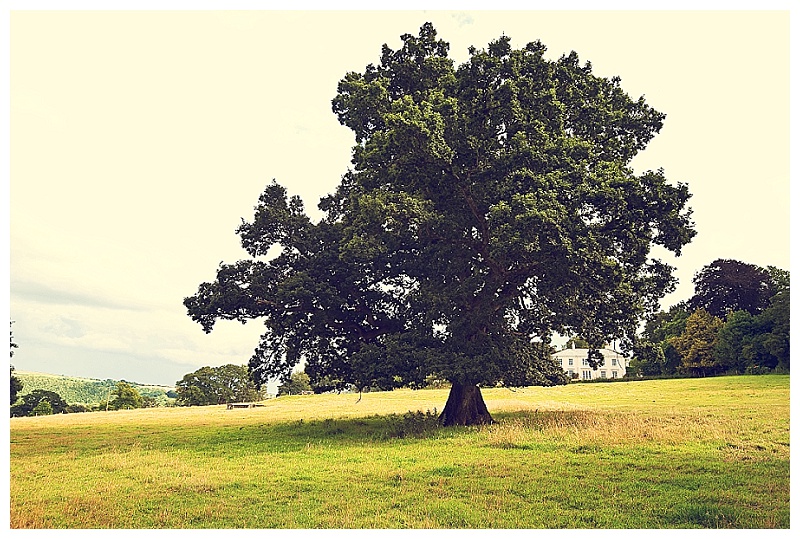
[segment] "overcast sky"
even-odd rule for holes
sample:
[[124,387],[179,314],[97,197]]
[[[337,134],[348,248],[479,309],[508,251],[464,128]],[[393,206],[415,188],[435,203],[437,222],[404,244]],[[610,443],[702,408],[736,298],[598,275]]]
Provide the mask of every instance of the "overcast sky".
[[620,76],[623,89],[667,115],[663,129],[633,164],[638,172],[662,167],[670,180],[689,183],[698,235],[679,258],[664,258],[676,267],[680,287],[661,304],[667,307],[692,295],[692,274],[719,257],[789,269],[789,12],[447,11],[319,11],[92,12],[10,12],[10,315],[17,349],[12,362],[18,370],[169,385],[204,365],[246,364],[258,341],[261,325],[220,322],[209,336],[187,316],[181,301],[214,277],[218,264],[247,257],[234,231],[243,218],[250,219],[258,196],[273,178],[303,199],[312,218],[318,218],[317,199],[332,191],[349,165],[353,133],[338,123],[329,105],[344,74],[378,62],[382,43],[398,49],[402,33],[416,34],[423,23],[431,20],[459,64],[467,59],[470,44],[480,48],[505,33],[515,48],[540,38],[553,59],[574,49],[600,76]]

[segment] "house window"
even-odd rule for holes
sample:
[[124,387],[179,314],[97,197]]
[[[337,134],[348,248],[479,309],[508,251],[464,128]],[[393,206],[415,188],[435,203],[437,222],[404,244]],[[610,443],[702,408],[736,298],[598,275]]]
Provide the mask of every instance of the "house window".
[[618,378],[618,373],[615,369],[613,372],[612,370],[612,378]]
[[574,378],[574,370],[570,369],[569,368],[568,373],[570,379]]
[[616,366],[617,365],[617,361],[616,359],[612,359],[612,366]]
[[591,371],[587,370],[583,370],[585,371],[582,371],[582,376],[584,380],[590,380],[592,379],[592,375]]
[[571,366],[573,365],[573,359],[569,358],[571,359],[568,359],[568,365]]
[[584,366],[588,366],[589,364],[587,359],[583,359],[582,361],[582,365]]
[[601,370],[600,373],[600,377],[603,378],[607,378],[605,370]]

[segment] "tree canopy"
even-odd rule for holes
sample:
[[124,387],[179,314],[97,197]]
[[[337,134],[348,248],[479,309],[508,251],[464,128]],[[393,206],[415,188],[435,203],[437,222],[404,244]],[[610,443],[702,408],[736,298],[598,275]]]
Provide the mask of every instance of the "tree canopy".
[[723,321],[702,309],[697,309],[687,318],[685,331],[679,336],[670,338],[671,342],[681,355],[683,360],[679,369],[684,372],[703,375],[713,373],[718,369],[715,360],[715,351],[718,341],[718,334],[723,325]]
[[777,281],[774,285],[770,271],[755,265],[728,259],[718,259],[703,267],[694,277],[695,292],[688,305],[693,309],[703,308],[711,314],[718,317],[725,317],[730,312],[743,310],[755,315],[768,306],[770,298],[779,286],[783,286],[783,273],[779,270],[772,268]]
[[[687,185],[669,183],[661,169],[636,175],[629,163],[660,129],[665,115],[623,92],[619,78],[601,78],[573,52],[553,61],[545,57],[546,47],[537,41],[515,50],[505,35],[482,49],[470,48],[470,60],[457,67],[448,56],[449,45],[426,23],[417,36],[405,34],[397,51],[384,44],[379,64],[343,76],[332,104],[333,112],[355,135],[352,164],[334,193],[319,201],[324,217],[316,224],[307,217],[301,200],[273,181],[260,196],[252,222],[243,221],[237,231],[251,259],[220,265],[215,282],[201,284],[197,293],[184,301],[190,316],[209,332],[217,319],[263,319],[266,329],[248,366],[259,384],[280,376],[285,381],[302,358],[312,383],[325,376],[361,387],[420,386],[430,373],[450,380],[453,389],[440,419],[445,425],[490,422],[478,385],[566,384],[564,370],[549,358],[552,333],[582,337],[594,349],[614,340],[631,345],[641,316],[656,311],[659,299],[675,288],[671,266],[649,255],[656,244],[678,255],[694,235]],[[274,244],[282,248],[277,258],[265,259]]]
[[282,384],[278,387],[278,396],[287,395],[296,395],[308,391],[312,391],[312,388],[310,384],[310,379],[308,375],[301,371],[291,373],[290,379]]
[[23,383],[18,377],[14,375],[14,369],[13,364],[10,368],[10,404],[14,404],[18,398],[18,394],[22,391],[23,387]]
[[124,381],[119,381],[115,388],[109,395],[115,397],[109,403],[108,408],[113,410],[128,409],[134,409],[144,407],[144,400],[140,393],[130,384]]
[[[698,284],[695,296],[688,302],[680,302],[666,311],[661,311],[649,317],[634,351],[635,358],[631,362],[631,371],[643,375],[672,375],[679,373],[694,375],[777,372],[790,372],[790,272],[769,265],[766,269],[734,260],[717,260],[697,273],[695,279]],[[702,307],[692,307],[693,303],[711,305],[719,315],[715,315]],[[654,347],[661,348],[661,356]]]
[[[58,414],[63,413],[67,410],[68,405],[59,394],[51,391],[36,389],[20,397],[17,403],[10,407],[10,413],[11,417],[18,417],[35,415],[38,413],[42,415]],[[44,402],[48,404],[41,404]]]
[[177,404],[185,406],[194,406],[213,405],[234,402],[244,402],[261,400],[262,396],[251,379],[248,368],[243,365],[228,364],[217,367],[206,366],[186,375],[176,383],[177,399]]
[[[10,367],[10,404],[14,404],[16,401],[19,393],[23,388],[23,384],[19,378],[14,375],[14,368],[12,364]],[[13,359],[14,349],[19,347],[14,341],[13,336],[13,329],[10,333],[10,358]],[[9,324],[12,325],[13,321]]]

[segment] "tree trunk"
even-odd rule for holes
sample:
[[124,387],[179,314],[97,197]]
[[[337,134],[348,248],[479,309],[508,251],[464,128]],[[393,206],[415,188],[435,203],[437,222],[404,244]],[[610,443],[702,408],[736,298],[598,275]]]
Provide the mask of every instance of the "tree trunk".
[[439,418],[439,422],[444,426],[460,426],[490,424],[494,422],[486,406],[479,388],[473,384],[453,383],[445,406]]

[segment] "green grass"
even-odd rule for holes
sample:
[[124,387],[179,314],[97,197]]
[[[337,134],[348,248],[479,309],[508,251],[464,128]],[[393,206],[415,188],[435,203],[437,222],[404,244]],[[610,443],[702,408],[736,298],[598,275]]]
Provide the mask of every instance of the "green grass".
[[263,408],[227,410],[224,406],[136,410],[11,419],[11,528],[789,528],[789,376],[770,375],[603,384],[574,384],[563,387],[483,390],[485,399],[498,424],[471,428],[437,428],[432,414],[407,412],[442,408],[447,390],[400,391],[364,394],[359,403],[353,394],[284,397],[266,402]]

